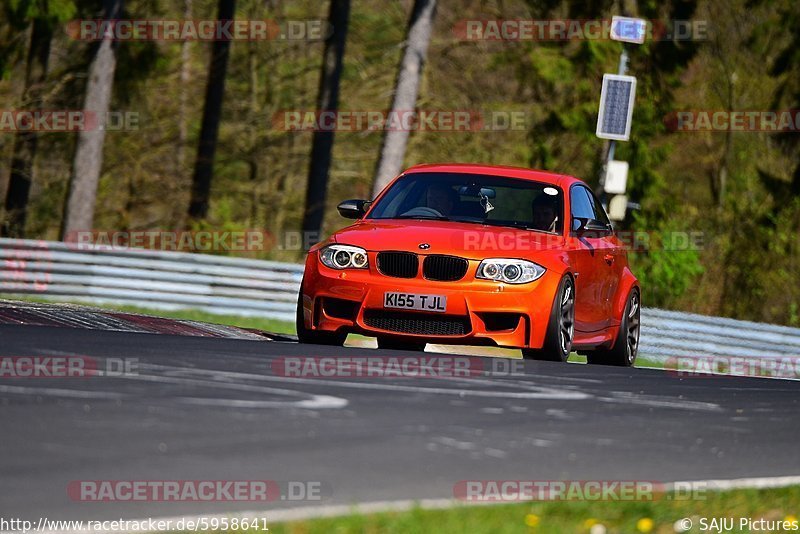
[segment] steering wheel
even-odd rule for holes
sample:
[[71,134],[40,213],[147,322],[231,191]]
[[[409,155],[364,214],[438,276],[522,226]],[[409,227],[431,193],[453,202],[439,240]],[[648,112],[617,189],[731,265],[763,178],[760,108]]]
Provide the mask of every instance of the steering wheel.
[[444,215],[437,210],[426,206],[418,206],[400,215],[403,216],[426,216],[443,217]]

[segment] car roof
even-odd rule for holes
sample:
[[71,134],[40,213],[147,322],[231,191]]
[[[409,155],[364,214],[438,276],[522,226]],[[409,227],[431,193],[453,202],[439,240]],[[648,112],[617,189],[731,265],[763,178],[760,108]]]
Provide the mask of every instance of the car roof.
[[484,164],[444,163],[420,164],[407,169],[403,174],[427,172],[442,172],[472,174],[486,174],[535,181],[556,185],[566,190],[575,183],[584,183],[583,181],[572,176],[545,171],[520,167]]

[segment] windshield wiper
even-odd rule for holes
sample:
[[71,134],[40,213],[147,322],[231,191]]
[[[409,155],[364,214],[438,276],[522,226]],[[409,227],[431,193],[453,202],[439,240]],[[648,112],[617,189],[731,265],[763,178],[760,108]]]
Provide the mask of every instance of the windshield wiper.
[[532,231],[540,232],[550,234],[557,234],[559,233],[534,227],[527,223],[518,222],[514,221],[508,222],[490,221],[486,220],[483,224],[492,226],[507,227],[522,229]]
[[511,227],[529,230],[538,230],[538,228],[535,228],[526,223],[517,222],[513,221],[507,222],[494,221],[484,220],[483,224],[491,226]]

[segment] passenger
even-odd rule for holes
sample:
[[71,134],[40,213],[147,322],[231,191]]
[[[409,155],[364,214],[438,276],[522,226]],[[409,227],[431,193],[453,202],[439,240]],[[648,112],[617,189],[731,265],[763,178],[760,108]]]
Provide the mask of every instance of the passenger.
[[534,199],[532,203],[532,228],[544,231],[554,232],[558,221],[558,201],[557,197],[542,193]]

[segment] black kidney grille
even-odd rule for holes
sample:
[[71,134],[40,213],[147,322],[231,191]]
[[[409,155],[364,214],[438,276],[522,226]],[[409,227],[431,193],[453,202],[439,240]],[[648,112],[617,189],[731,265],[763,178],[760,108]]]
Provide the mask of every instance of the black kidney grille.
[[468,265],[468,261],[462,258],[452,256],[440,255],[431,255],[426,257],[423,263],[423,273],[425,278],[438,281],[456,281],[462,279],[467,271]]
[[471,329],[469,318],[464,316],[438,316],[422,314],[401,312],[388,312],[380,310],[365,310],[363,318],[366,325],[373,328],[392,332],[436,336],[453,336],[466,335]]
[[407,252],[379,252],[377,256],[377,266],[379,271],[383,274],[389,276],[403,278],[413,278],[417,276],[419,261],[416,254]]

